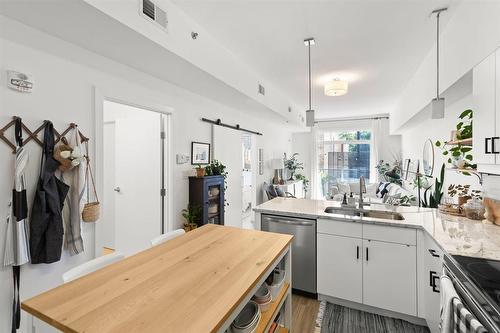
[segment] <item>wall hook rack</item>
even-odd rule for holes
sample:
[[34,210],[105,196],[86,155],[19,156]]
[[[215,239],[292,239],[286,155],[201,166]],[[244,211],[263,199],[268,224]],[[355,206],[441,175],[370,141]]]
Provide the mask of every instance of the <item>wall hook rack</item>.
[[[36,143],[41,147],[43,147],[42,141],[38,138],[38,134],[43,130],[45,126],[46,121],[32,132],[21,120],[21,122],[23,131],[28,135],[26,139],[23,140],[24,145],[33,140]],[[5,135],[6,131],[14,125],[17,119],[21,117],[13,116],[12,120],[0,129],[0,139],[8,145],[12,149],[12,153],[15,154],[16,150],[16,146],[15,143],[8,139]],[[60,141],[67,145],[67,141],[65,137],[71,130],[76,128],[79,126],[75,123],[70,123],[68,127],[61,133],[54,129],[55,139],[56,144]],[[78,132],[79,136],[82,143],[90,141],[88,140],[90,139],[83,135],[79,129]]]

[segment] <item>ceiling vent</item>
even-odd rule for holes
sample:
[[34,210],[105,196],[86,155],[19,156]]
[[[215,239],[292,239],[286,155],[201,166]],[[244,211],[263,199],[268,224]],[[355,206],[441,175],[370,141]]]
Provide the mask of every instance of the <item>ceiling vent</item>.
[[140,14],[145,18],[150,21],[154,22],[164,29],[167,29],[167,15],[165,11],[159,7],[153,2],[149,0],[140,0],[141,6]]
[[262,95],[265,95],[265,87],[260,84],[258,84],[258,93]]

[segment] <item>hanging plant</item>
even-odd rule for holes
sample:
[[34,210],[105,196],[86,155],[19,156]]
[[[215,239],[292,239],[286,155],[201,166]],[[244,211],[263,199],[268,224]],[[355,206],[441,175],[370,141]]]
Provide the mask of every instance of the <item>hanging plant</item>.
[[[473,120],[473,110],[467,109],[460,114],[459,118],[461,121],[454,127],[456,128],[454,141],[457,141],[453,143],[449,141],[436,141],[435,145],[442,150],[443,155],[447,157],[447,162],[457,169],[476,169],[477,165],[473,163],[472,147],[469,145],[464,145],[461,140],[471,139],[473,134],[472,130]],[[463,175],[469,175],[471,174],[465,171]]]

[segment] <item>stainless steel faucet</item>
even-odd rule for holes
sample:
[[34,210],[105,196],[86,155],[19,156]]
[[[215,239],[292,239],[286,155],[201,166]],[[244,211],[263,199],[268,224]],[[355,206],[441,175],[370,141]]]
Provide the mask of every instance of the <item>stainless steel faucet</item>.
[[367,203],[364,203],[363,198],[363,193],[366,193],[366,184],[364,176],[360,176],[359,181],[360,186],[359,191],[359,207],[361,210],[364,206],[368,206],[371,204]]

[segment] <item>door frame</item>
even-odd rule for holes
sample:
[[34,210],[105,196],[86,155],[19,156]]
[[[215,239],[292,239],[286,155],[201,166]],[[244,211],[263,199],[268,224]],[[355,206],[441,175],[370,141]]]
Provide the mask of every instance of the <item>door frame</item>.
[[[164,123],[166,135],[164,151],[165,157],[164,169],[166,193],[166,197],[164,223],[162,227],[166,231],[172,230],[173,226],[173,161],[174,161],[172,140],[173,136],[172,129],[172,117],[174,110],[172,107],[161,104],[157,104],[147,98],[140,96],[135,92],[104,89],[100,87],[93,86],[93,91],[94,105],[93,109],[94,131],[93,135],[95,139],[94,144],[89,147],[94,157],[94,166],[97,191],[102,197],[103,189],[103,139],[104,123],[103,119],[104,113],[104,102],[108,101],[143,109],[158,113],[164,116]],[[102,225],[99,221],[95,224],[94,235],[94,257],[100,256],[104,244],[100,238],[102,234]],[[107,204],[103,201],[103,205]]]

